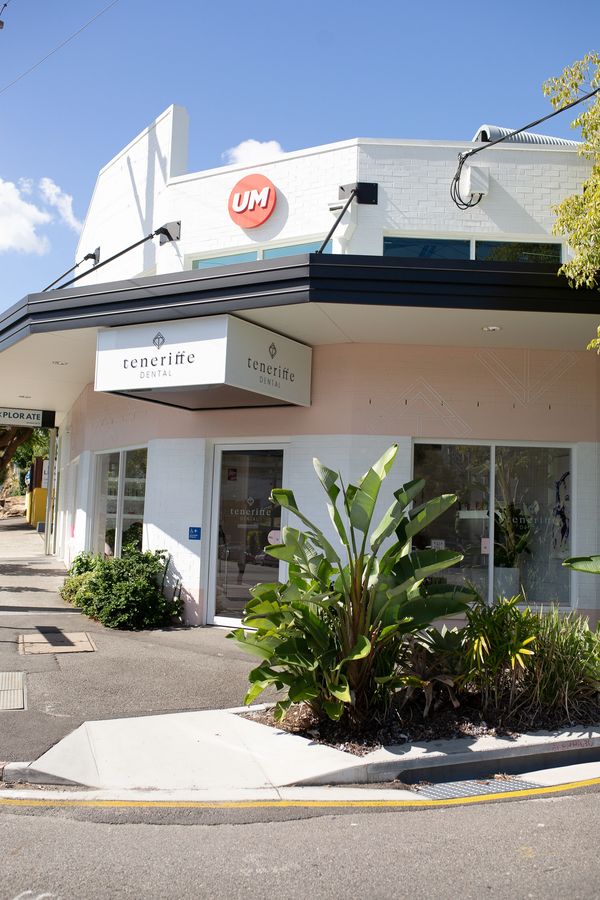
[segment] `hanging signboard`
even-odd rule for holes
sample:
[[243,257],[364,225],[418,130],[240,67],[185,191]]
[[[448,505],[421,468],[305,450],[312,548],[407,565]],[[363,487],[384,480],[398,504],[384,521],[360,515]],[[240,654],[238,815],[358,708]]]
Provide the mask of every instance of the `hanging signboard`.
[[[311,367],[312,350],[302,344],[230,315],[225,315],[108,329],[98,334],[96,361],[95,390],[100,391],[148,394],[152,392],[161,393],[163,402],[168,402],[167,393],[197,388],[203,392],[205,405],[211,405],[208,392],[220,390],[219,397],[227,397],[224,387],[237,390],[235,397],[239,400],[241,392],[250,394],[259,401],[241,405],[261,405],[260,397],[267,397],[282,404],[310,406]],[[225,399],[223,407],[236,404]]]
[[48,427],[54,427],[55,421],[55,411],[50,411],[0,407],[0,425],[37,428]]

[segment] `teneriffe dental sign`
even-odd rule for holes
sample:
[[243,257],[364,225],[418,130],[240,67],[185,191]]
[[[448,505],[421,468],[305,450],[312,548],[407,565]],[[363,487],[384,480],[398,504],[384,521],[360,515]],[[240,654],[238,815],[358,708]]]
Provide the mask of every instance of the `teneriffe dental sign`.
[[108,392],[157,391],[196,387],[205,389],[211,386],[227,386],[277,399],[282,403],[310,406],[310,397],[312,352],[309,347],[232,316],[224,315],[108,329],[99,333],[97,339],[95,390]]
[[240,227],[246,229],[256,228],[266,222],[275,210],[277,195],[276,188],[268,178],[260,174],[252,174],[246,176],[236,183],[231,192],[228,203],[229,214],[234,223]]

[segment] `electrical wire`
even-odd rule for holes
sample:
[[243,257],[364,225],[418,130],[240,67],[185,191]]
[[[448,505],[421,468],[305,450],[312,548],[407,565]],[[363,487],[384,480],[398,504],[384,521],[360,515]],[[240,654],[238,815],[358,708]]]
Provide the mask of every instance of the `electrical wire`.
[[[43,57],[23,72],[10,82],[0,88],[0,95],[5,92],[41,65],[52,56],[73,40],[101,16],[107,12],[119,2],[119,0],[112,0],[112,2],[102,9],[83,25],[60,43]],[[9,3],[5,3],[5,8]]]
[[458,155],[458,166],[450,186],[450,196],[457,207],[462,210],[474,207],[481,201],[483,194],[472,194],[469,200],[463,199],[460,193],[460,179],[463,167],[467,159],[479,152],[490,148],[538,125],[571,108],[599,94],[599,87],[558,109],[526,125],[490,142],[486,142],[483,146],[476,147]]

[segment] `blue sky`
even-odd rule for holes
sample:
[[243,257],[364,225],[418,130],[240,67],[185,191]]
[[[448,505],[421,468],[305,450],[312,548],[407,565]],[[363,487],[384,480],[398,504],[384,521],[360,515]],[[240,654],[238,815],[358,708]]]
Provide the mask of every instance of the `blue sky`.
[[[323,0],[204,3],[181,0],[120,0],[71,42],[11,88],[3,88],[109,4],[110,0],[68,0],[53,4],[43,0],[11,0],[1,16],[6,26],[0,32],[0,310],[44,286],[73,263],[78,227],[85,214],[99,168],[172,102],[185,106],[190,114],[190,171],[226,163],[225,151],[247,140],[277,141],[285,151],[359,136],[469,140],[482,122],[518,127],[551,110],[541,91],[541,83],[595,46],[590,43],[600,31],[599,0],[580,0],[572,9],[557,0],[505,0],[501,3],[383,0],[376,3]],[[572,137],[568,112],[545,126],[548,133]]]

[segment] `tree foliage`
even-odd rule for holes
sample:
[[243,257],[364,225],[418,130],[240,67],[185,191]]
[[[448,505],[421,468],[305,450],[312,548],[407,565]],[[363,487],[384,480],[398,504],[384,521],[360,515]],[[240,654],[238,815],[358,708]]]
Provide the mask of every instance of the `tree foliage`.
[[[574,257],[563,264],[561,271],[575,287],[599,287],[598,274],[600,267],[600,95],[597,94],[582,107],[577,108],[582,110],[572,123],[572,127],[580,130],[583,141],[578,153],[592,162],[591,173],[584,183],[580,192],[567,197],[554,208],[556,219],[553,233],[567,235]],[[600,87],[600,55],[596,52],[590,52],[581,59],[566,67],[560,76],[548,80],[543,86],[544,94],[549,97],[553,107],[559,109],[589,92]],[[596,340],[589,346],[600,350],[600,341]]]
[[48,433],[46,429],[33,429],[29,427],[6,426],[0,428],[0,486],[4,483],[8,473],[10,463],[14,461],[21,469],[28,468],[35,456],[46,456],[48,451]]

